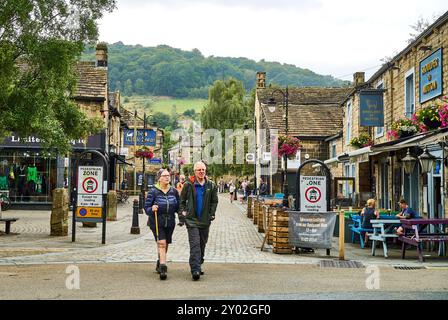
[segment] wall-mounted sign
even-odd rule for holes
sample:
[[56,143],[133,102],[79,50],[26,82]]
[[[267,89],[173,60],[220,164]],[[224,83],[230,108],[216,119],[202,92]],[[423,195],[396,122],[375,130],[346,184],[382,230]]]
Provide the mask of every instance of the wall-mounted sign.
[[380,127],[384,126],[384,114],[383,95],[384,89],[378,89],[376,90],[361,90],[359,94],[360,100],[360,126],[365,126]]
[[[147,146],[155,146],[156,144],[156,131],[149,129],[137,129],[137,145],[140,146],[144,145]],[[134,130],[132,129],[125,129],[124,132],[124,145],[127,146],[133,146],[134,144]]]
[[436,97],[442,94],[443,87],[442,76],[442,47],[420,62],[420,89],[419,87],[420,95],[420,103],[427,101]]
[[148,163],[151,164],[160,164],[162,163],[162,159],[160,158],[151,158],[153,159],[148,159]]

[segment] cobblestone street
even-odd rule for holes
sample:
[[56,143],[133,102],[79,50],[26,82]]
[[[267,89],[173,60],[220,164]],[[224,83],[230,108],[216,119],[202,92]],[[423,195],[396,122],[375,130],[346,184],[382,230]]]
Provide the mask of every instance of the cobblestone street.
[[[101,223],[95,228],[86,228],[77,222],[77,234],[75,243],[71,243],[71,215],[69,223],[69,237],[50,237],[50,211],[3,211],[3,217],[17,217],[21,218],[11,226],[11,235],[0,234],[0,265],[17,265],[67,263],[111,263],[134,262],[153,262],[157,260],[157,253],[153,235],[146,226],[146,215],[139,215],[140,235],[130,235],[132,220],[132,198],[128,204],[118,206],[118,220],[107,222],[106,246],[101,244]],[[238,203],[230,203],[227,196],[221,195],[215,220],[212,225],[205,255],[206,262],[227,263],[293,264],[317,264],[324,259],[338,259],[337,238],[334,238],[333,247],[329,258],[324,250],[318,250],[313,254],[273,254],[271,246],[267,245],[262,253],[260,249],[264,234],[258,233],[256,226],[246,217],[245,207]],[[422,265],[417,261],[415,252],[409,250],[406,260],[401,260],[398,251],[392,252],[390,259],[384,259],[381,254],[375,257],[370,256],[370,248],[361,250],[358,245],[346,244],[346,259],[360,261],[365,264],[388,265]],[[168,262],[188,262],[189,252],[188,238],[185,227],[176,227],[168,253]],[[448,266],[447,257],[428,257],[424,265]]]

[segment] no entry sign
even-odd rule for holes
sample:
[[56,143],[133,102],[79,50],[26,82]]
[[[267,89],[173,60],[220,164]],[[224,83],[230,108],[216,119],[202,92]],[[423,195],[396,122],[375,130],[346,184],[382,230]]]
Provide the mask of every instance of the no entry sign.
[[325,176],[300,176],[300,186],[301,192],[300,211],[305,212],[327,212],[326,187],[327,182]]

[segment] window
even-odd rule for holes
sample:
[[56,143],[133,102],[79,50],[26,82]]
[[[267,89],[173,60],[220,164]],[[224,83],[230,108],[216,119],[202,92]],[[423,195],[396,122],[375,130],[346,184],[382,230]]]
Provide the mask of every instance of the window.
[[349,145],[350,143],[351,137],[351,133],[352,115],[352,108],[351,101],[348,101],[347,104],[347,114],[346,112],[347,118],[346,141],[346,145]]
[[[384,134],[384,127],[376,127],[375,130],[375,138],[378,138],[383,136]],[[376,88],[379,89],[384,89],[384,84],[382,80],[381,83],[380,81]]]
[[415,93],[414,72],[414,68],[411,68],[405,75],[405,115],[407,118],[411,118],[415,111]]
[[335,158],[337,156],[336,149],[336,141],[332,141],[334,142],[331,142],[330,147],[330,158]]

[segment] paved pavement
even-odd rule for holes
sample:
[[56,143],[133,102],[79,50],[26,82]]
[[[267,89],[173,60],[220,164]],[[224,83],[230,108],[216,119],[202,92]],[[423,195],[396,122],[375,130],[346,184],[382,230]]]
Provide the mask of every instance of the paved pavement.
[[[118,220],[107,222],[106,246],[101,244],[101,224],[96,228],[86,228],[77,223],[76,243],[71,243],[71,222],[69,228],[69,237],[50,237],[50,211],[3,211],[3,217],[20,217],[19,221],[11,225],[12,235],[0,234],[0,265],[22,265],[76,263],[117,263],[154,262],[158,258],[153,235],[146,226],[146,215],[139,215],[140,235],[129,234],[132,223],[132,198],[129,203],[118,206]],[[335,237],[330,257],[326,256],[325,250],[318,250],[313,254],[273,254],[271,246],[266,246],[263,253],[260,249],[263,238],[251,220],[247,218],[244,207],[238,203],[231,204],[227,196],[221,195],[215,220],[211,227],[205,258],[206,262],[221,263],[270,264],[307,264],[318,265],[322,259],[338,259],[337,240]],[[418,262],[415,250],[408,250],[406,260],[400,259],[400,249],[391,249],[389,259],[382,258],[382,250],[378,249],[378,256],[372,258],[369,247],[363,250],[358,245],[346,244],[346,260],[361,261],[364,265],[393,266],[397,265],[416,266],[448,267],[448,257],[440,257],[434,252],[426,257],[427,261],[423,264]],[[168,253],[168,262],[188,262],[189,252],[187,232],[185,227],[176,227]]]

